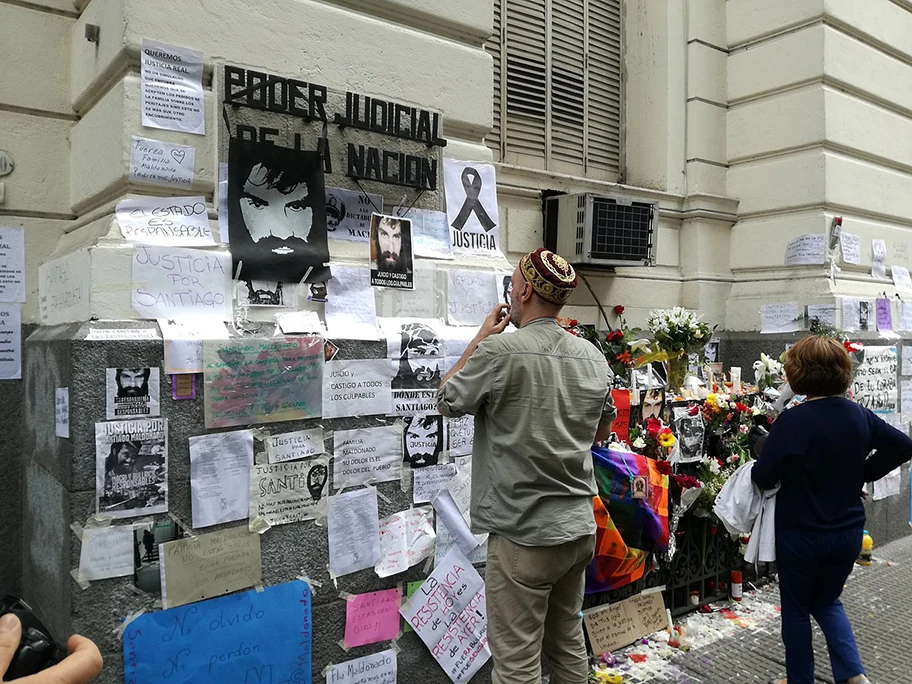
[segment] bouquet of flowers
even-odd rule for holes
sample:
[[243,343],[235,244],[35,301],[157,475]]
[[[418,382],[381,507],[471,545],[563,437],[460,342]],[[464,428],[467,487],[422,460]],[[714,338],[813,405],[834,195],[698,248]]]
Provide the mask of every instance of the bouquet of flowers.
[[665,460],[676,442],[676,438],[671,429],[663,424],[661,420],[652,417],[647,418],[643,427],[631,427],[629,436],[631,441],[631,446],[636,452],[658,460]]
[[668,388],[674,394],[682,386],[687,369],[689,353],[702,355],[713,331],[704,323],[700,322],[696,314],[681,307],[666,310],[653,310],[648,317],[648,326],[653,335],[656,347],[654,352],[641,358],[639,364],[662,360],[668,360]]
[[711,336],[712,330],[704,323],[700,322],[696,314],[681,307],[676,307],[668,310],[656,310],[650,313],[648,320],[648,327],[652,332],[658,348],[665,352],[669,358],[692,353],[701,353]]
[[[707,434],[717,434],[725,432],[730,428],[745,426],[745,423],[754,412],[750,407],[733,399],[729,395],[718,393],[711,393],[706,398],[701,410],[703,416]],[[745,435],[748,430],[744,430]]]

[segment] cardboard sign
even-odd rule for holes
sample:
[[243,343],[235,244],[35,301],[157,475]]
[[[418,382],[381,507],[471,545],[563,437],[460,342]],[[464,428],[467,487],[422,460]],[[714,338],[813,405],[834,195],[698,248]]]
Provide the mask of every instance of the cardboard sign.
[[611,605],[584,611],[584,622],[594,654],[599,654],[611,652],[628,645],[641,638],[668,627],[664,601],[661,592],[654,592],[649,594],[641,594]]

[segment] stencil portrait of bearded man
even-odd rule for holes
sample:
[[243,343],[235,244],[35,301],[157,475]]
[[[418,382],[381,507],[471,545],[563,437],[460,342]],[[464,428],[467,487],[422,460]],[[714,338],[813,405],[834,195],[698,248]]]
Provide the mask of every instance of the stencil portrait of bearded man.
[[237,274],[240,265],[240,278],[290,282],[320,282],[329,278],[329,268],[323,265],[329,261],[327,238],[326,208],[322,161],[318,153],[298,150],[233,138],[229,143],[228,198],[228,214],[230,249],[233,257],[233,276]]
[[401,329],[401,340],[398,370],[392,382],[392,389],[423,389],[436,390],[440,383],[443,360],[441,340],[433,329],[423,323],[405,323]]

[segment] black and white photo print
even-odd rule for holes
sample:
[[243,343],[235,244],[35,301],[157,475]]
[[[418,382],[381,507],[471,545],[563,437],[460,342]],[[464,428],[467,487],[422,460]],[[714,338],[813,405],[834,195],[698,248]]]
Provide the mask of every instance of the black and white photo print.
[[436,390],[439,386],[442,377],[443,355],[442,342],[436,331],[425,323],[412,322],[401,325],[401,341],[398,359],[398,368],[391,385],[393,390],[407,389]]
[[703,455],[703,447],[705,427],[702,416],[699,412],[695,415],[690,415],[689,407],[673,407],[673,417],[679,456],[678,461],[686,463],[700,460]]
[[160,417],[146,420],[133,420],[96,423],[96,479],[97,513],[116,518],[122,518],[167,512],[167,450],[166,421]]
[[445,437],[443,416],[439,414],[408,416],[404,418],[405,428],[403,434],[403,460],[413,468],[417,468],[438,465],[440,455],[444,449]]
[[413,265],[411,223],[409,219],[374,213],[371,219],[371,285],[401,289],[413,289]]
[[106,418],[111,419],[138,417],[154,417],[160,415],[160,368],[106,368]]
[[282,282],[258,280],[242,280],[237,282],[237,296],[238,304],[242,305],[262,307],[289,307],[293,305],[292,297]]
[[327,236],[326,203],[321,156],[316,152],[302,151],[232,137],[229,144],[228,183],[228,211],[230,248],[233,259],[233,272],[238,278],[281,281],[289,283],[325,281],[329,277]]

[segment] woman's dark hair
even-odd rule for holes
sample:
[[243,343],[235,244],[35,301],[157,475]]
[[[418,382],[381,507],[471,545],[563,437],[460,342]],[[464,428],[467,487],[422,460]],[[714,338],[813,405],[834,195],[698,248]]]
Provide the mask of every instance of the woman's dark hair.
[[798,394],[809,396],[829,396],[845,394],[851,384],[853,376],[853,368],[851,358],[842,344],[833,338],[815,335],[811,335],[802,339],[787,351],[785,362],[785,372],[790,387]]

